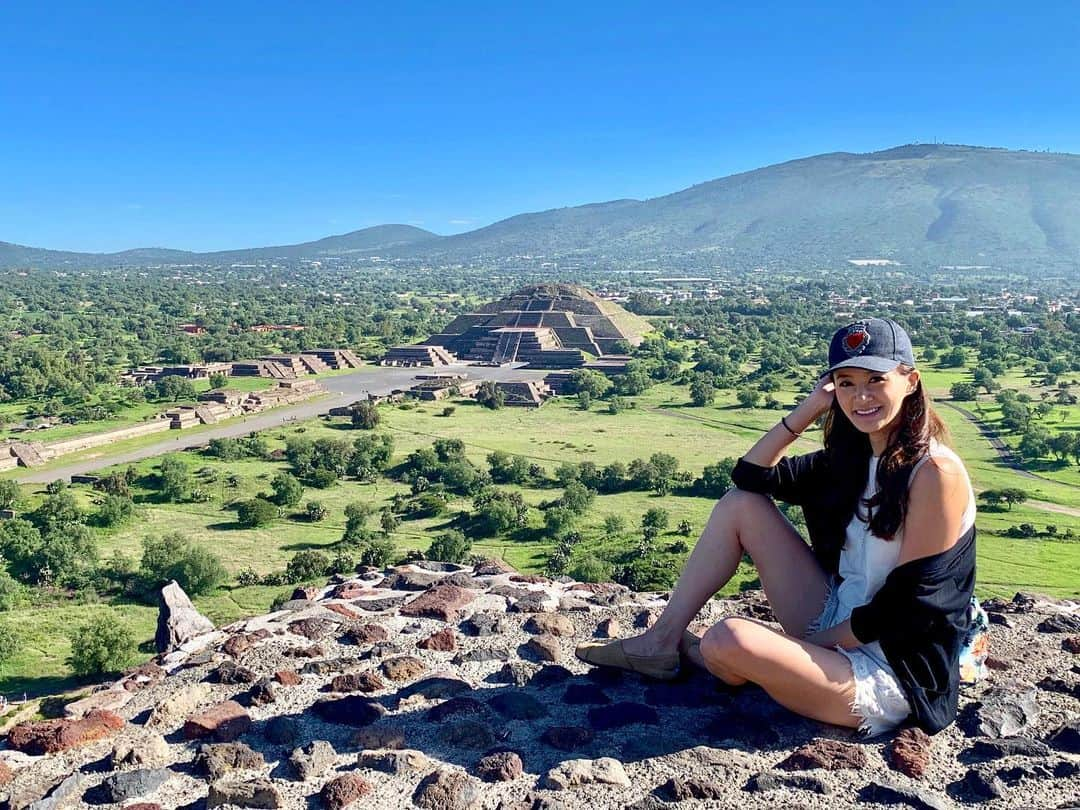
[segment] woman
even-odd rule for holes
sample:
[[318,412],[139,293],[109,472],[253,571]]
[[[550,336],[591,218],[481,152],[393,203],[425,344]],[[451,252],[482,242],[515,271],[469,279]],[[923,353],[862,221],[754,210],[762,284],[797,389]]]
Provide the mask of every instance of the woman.
[[[733,470],[734,488],[718,502],[660,618],[643,636],[578,647],[578,658],[595,665],[615,666],[666,680],[677,675],[681,653],[730,685],[756,682],[778,702],[804,716],[877,735],[908,719],[933,734],[955,719],[959,683],[958,658],[969,625],[968,608],[973,593],[975,560],[974,496],[962,461],[942,443],[946,429],[930,406],[915,366],[910,338],[892,320],[871,318],[840,329],[831,340],[828,371],[812,392],[750,449]],[[712,626],[699,641],[685,629],[707,600],[730,579],[744,553],[750,554],[783,633],[752,619],[728,618]],[[786,448],[824,414],[824,450],[796,457],[782,457]],[[802,506],[810,537],[809,548],[775,506],[772,497]]]

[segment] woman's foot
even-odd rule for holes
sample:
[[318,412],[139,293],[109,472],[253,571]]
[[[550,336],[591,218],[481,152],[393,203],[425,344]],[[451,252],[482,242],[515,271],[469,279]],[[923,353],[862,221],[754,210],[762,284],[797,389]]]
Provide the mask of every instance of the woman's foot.
[[579,659],[595,666],[604,666],[622,669],[660,680],[669,680],[675,678],[679,672],[680,657],[677,650],[664,650],[652,645],[647,635],[604,642],[592,642],[579,645],[574,652]]

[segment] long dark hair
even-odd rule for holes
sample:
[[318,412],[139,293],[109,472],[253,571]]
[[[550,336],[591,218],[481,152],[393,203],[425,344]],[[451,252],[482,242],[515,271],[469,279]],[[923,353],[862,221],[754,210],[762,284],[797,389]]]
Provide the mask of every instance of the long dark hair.
[[[867,515],[870,532],[883,539],[892,540],[903,524],[908,507],[910,474],[915,464],[928,452],[932,441],[948,441],[947,429],[933,409],[920,378],[911,394],[905,396],[895,428],[879,460],[876,473],[877,493],[868,500],[861,497],[865,481],[863,475],[871,455],[870,436],[854,427],[835,400],[824,421],[824,446],[830,462],[829,468],[840,473],[838,481],[854,511]],[[899,373],[908,374],[914,369],[900,366]]]

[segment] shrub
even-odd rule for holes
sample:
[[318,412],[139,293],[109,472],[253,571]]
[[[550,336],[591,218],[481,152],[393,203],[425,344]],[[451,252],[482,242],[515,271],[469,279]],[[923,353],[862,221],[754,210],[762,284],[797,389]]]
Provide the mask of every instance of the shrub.
[[118,495],[110,494],[106,495],[94,517],[94,521],[99,525],[105,527],[115,527],[127,522],[132,516],[134,512],[134,503],[131,498],[125,495]]
[[0,480],[0,509],[12,509],[19,501],[21,497],[21,491],[18,483],[11,480]]
[[200,595],[208,592],[225,580],[226,573],[219,559],[206,549],[193,544],[182,534],[174,532],[159,538],[144,538],[143,543],[143,554],[140,565],[140,571],[149,589],[154,589],[174,579],[190,595]]
[[191,477],[187,465],[177,457],[172,455],[167,455],[162,459],[158,470],[159,488],[163,498],[167,501],[175,502],[184,501],[191,486]]
[[270,484],[273,494],[268,500],[282,507],[293,507],[299,503],[303,494],[303,486],[296,477],[287,472],[280,472],[275,475]]
[[611,565],[592,555],[588,555],[583,557],[569,569],[568,575],[579,582],[610,582],[613,574]]
[[72,650],[67,663],[78,676],[93,676],[119,672],[129,665],[134,653],[134,640],[130,631],[111,614],[102,613],[76,629],[70,635]]
[[362,401],[357,403],[352,412],[351,419],[352,426],[360,429],[371,430],[378,426],[381,416],[375,403],[368,401]]
[[305,550],[297,553],[290,559],[286,567],[285,576],[286,580],[289,584],[316,579],[326,576],[330,567],[330,559],[323,553],[312,550]]
[[450,405],[443,408],[441,414],[442,417],[449,417],[453,415],[456,410],[455,406]]
[[393,541],[388,538],[380,538],[376,537],[363,544],[360,549],[359,564],[381,568],[389,565],[393,558],[395,552]]
[[462,532],[451,530],[439,535],[431,544],[427,553],[427,559],[455,563],[464,563],[471,552],[472,543]]
[[306,478],[307,483],[316,488],[325,489],[334,485],[340,476],[333,470],[320,468],[312,471]]
[[668,561],[661,561],[651,558],[639,558],[619,570],[616,574],[616,581],[636,591],[660,591],[670,589],[675,583],[678,573],[673,564]]
[[260,585],[261,579],[257,572],[252,567],[245,567],[238,572],[237,577],[237,584],[242,587]]
[[318,501],[309,501],[305,508],[305,515],[308,520],[312,522],[319,522],[325,519],[328,514],[328,510],[325,505]]
[[693,531],[692,524],[686,519],[680,521],[677,527],[677,533],[684,536],[690,536]]
[[23,586],[5,571],[0,568],[0,611],[6,611],[16,606],[22,599]]
[[236,505],[238,522],[247,529],[266,525],[277,517],[277,507],[262,497],[257,497],[252,499],[240,502]]

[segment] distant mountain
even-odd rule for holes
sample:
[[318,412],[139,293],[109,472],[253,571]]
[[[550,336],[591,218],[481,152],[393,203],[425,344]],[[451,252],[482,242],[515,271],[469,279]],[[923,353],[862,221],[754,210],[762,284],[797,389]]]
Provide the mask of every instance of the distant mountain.
[[950,265],[989,265],[1006,269],[1075,272],[1080,268],[1080,156],[951,145],[908,145],[869,154],[831,153],[792,161],[703,183],[673,194],[642,201],[629,199],[519,215],[470,232],[444,237],[410,226],[383,226],[299,245],[200,254],[154,249],[103,255],[60,253],[0,243],[0,264],[96,264],[210,261],[233,262],[272,258],[298,258],[373,252],[434,261],[505,260],[527,255],[556,259],[665,260],[669,265],[747,267],[763,264],[795,268],[842,264],[851,259],[889,259],[914,269]]
[[380,225],[300,244],[201,253],[161,248],[142,248],[113,253],[94,254],[47,250],[0,242],[0,266],[101,266],[207,262],[220,263],[240,263],[258,260],[317,258],[331,255],[340,256],[356,253],[366,255],[440,238],[434,233],[408,225]]
[[676,254],[711,256],[719,266],[780,262],[794,267],[864,258],[886,258],[908,265],[1000,265],[1018,268],[1036,263],[1073,268],[1080,266],[1080,156],[948,145],[909,145],[870,154],[833,153],[797,160],[707,182],[673,194],[643,201],[626,200],[520,215],[478,230],[415,246],[429,256],[455,258],[525,254],[553,256],[604,255],[614,258],[670,257]]

